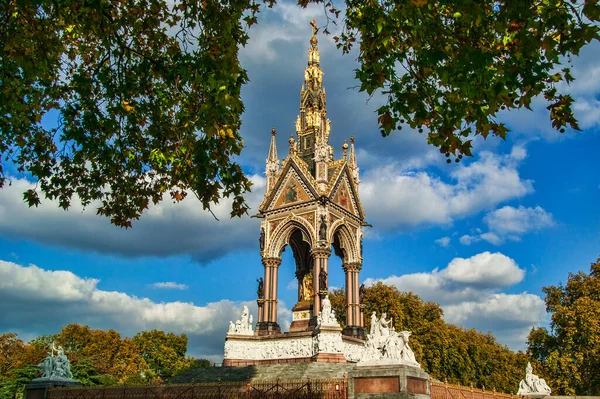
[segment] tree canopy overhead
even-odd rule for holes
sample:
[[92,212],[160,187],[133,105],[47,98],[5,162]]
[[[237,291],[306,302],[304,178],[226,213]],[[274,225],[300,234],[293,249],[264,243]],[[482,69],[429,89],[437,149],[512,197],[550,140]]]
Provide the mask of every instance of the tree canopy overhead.
[[381,132],[384,136],[407,125],[422,132],[427,129],[427,141],[449,156],[471,155],[471,139],[475,135],[486,137],[491,133],[505,139],[508,128],[496,118],[501,109],[529,108],[534,96],[543,95],[546,101],[553,127],[563,133],[567,126],[580,130],[571,108],[573,97],[559,92],[557,84],[562,81],[569,83],[574,79],[570,72],[571,55],[577,55],[582,47],[594,39],[599,40],[600,7],[597,0],[560,0],[494,1],[448,0],[372,1],[346,0],[345,30],[335,39],[344,52],[348,52],[360,36],[359,68],[355,71],[361,90],[371,94],[379,90],[387,97],[387,104],[378,109]]
[[[256,23],[261,6],[273,6],[276,1],[158,0],[11,0],[0,2],[0,82],[0,189],[10,176],[5,169],[7,161],[38,184],[23,194],[29,206],[39,205],[40,194],[67,209],[77,196],[85,206],[98,201],[97,213],[107,216],[116,226],[129,227],[151,203],[159,203],[168,193],[174,201],[182,201],[192,191],[207,209],[224,197],[232,197],[232,216],[241,215],[248,209],[242,195],[250,189],[250,182],[235,159],[244,146],[239,132],[243,107],[240,90],[249,79],[238,58],[238,51],[249,39],[247,28]],[[571,109],[572,97],[557,90],[557,82],[573,80],[568,67],[561,69],[561,62],[598,36],[599,0],[563,0],[495,1],[449,0],[371,1],[346,0],[342,34],[334,38],[344,53],[360,41],[357,75],[362,90],[370,94],[380,91],[389,99],[378,111],[378,121],[384,136],[405,125],[427,132],[427,141],[449,156],[471,155],[471,137],[476,134],[505,136],[508,129],[495,119],[500,110],[525,107],[540,93],[546,99],[553,126],[562,131],[567,126],[579,129]],[[328,15],[339,17],[342,6],[317,0],[300,0],[298,4],[323,3]]]

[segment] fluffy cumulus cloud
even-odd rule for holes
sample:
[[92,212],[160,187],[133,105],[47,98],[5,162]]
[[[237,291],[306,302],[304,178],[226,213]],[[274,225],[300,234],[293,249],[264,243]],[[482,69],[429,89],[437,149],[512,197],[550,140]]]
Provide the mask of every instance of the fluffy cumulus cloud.
[[446,321],[485,332],[490,331],[503,343],[514,349],[523,349],[525,345],[525,338],[532,326],[540,325],[545,319],[545,308],[543,300],[538,296],[526,292],[514,294],[503,293],[502,291],[522,281],[526,272],[518,266],[514,260],[500,253],[483,252],[468,258],[455,258],[443,269],[435,269],[430,272],[408,274],[401,276],[392,276],[379,280],[369,279],[365,282],[370,285],[377,281],[397,287],[400,291],[413,291],[425,300],[441,303]]
[[[24,337],[32,338],[40,334],[58,333],[64,325],[71,323],[87,324],[92,328],[108,329],[112,328],[127,336],[131,336],[142,330],[158,329],[170,332],[187,334],[189,339],[188,354],[199,357],[206,357],[218,362],[222,360],[224,338],[228,328],[229,321],[239,319],[243,305],[247,305],[256,318],[256,301],[237,303],[227,300],[223,300],[199,306],[192,303],[180,302],[157,303],[147,298],[138,298],[127,293],[102,290],[98,288],[99,279],[84,278],[67,271],[48,271],[34,265],[24,266],[12,262],[0,261],[0,331],[15,331]],[[291,320],[291,312],[280,301],[279,310],[280,320]],[[290,325],[281,325],[287,329]]]
[[[97,216],[93,204],[84,210],[77,202],[67,212],[60,209],[55,201],[45,201],[37,208],[27,208],[22,199],[22,193],[34,185],[23,179],[16,179],[11,186],[0,189],[0,234],[6,237],[31,239],[46,244],[102,253],[120,255],[128,257],[153,256],[188,255],[200,263],[204,263],[234,250],[247,248],[256,243],[258,223],[247,215],[241,218],[230,218],[231,201],[226,198],[212,208],[219,221],[208,212],[202,210],[201,204],[191,195],[181,203],[175,204],[167,198],[156,206],[151,205],[139,221],[134,222],[134,227],[126,230],[111,225],[107,219]],[[252,176],[253,190],[246,198],[253,211],[257,209],[264,193],[265,180],[258,176]]]
[[532,232],[536,232],[545,228],[552,227],[555,223],[552,215],[539,206],[533,207],[528,207],[520,206],[517,208],[510,206],[505,206],[487,214],[483,220],[487,224],[489,231],[484,233],[473,235],[464,235],[458,240],[464,245],[469,245],[474,242],[485,241],[498,246],[507,240],[519,241],[522,235]]
[[522,147],[514,147],[511,153],[503,155],[494,154],[489,152],[482,152],[478,160],[469,164],[457,166],[450,173],[450,182],[446,182],[433,174],[423,171],[403,171],[392,164],[373,169],[362,177],[361,198],[370,221],[376,229],[391,230],[400,230],[423,224],[445,224],[495,206],[506,200],[522,197],[533,192],[532,182],[521,177],[518,171],[519,164],[527,155]]

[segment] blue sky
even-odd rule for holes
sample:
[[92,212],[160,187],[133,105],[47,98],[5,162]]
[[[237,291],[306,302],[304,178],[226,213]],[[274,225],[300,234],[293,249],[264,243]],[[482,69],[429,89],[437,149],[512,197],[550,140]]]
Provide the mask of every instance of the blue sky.
[[[371,228],[366,233],[361,279],[369,283],[380,280],[442,304],[448,322],[496,334],[499,341],[514,349],[524,349],[526,336],[531,327],[548,324],[541,287],[567,280],[568,272],[586,271],[600,253],[600,159],[599,155],[600,75],[598,43],[592,44],[573,59],[575,82],[567,89],[576,99],[575,111],[583,131],[560,134],[551,129],[548,114],[541,101],[534,102],[534,111],[507,112],[500,117],[513,129],[506,141],[475,139],[475,157],[448,165],[436,149],[426,145],[425,137],[407,129],[382,139],[378,131],[374,111],[383,100],[376,96],[366,103],[366,96],[354,89],[355,54],[344,56],[335,49],[330,37],[319,37],[331,132],[331,142],[339,158],[343,140],[355,135],[361,176],[360,193]],[[152,327],[189,335],[189,354],[220,361],[228,322],[239,317],[243,303],[255,312],[256,280],[263,272],[258,251],[258,218],[227,219],[227,201],[214,209],[221,221],[217,222],[190,197],[178,206],[168,201],[151,209],[129,230],[116,229],[90,209],[84,211],[76,205],[66,213],[47,200],[37,209],[28,209],[20,198],[31,183],[15,175],[12,186],[0,190],[0,332],[15,331],[26,340],[43,333],[56,333],[65,323],[85,323],[94,328],[113,328],[128,336]],[[246,107],[242,130],[246,146],[240,160],[256,185],[247,200],[255,211],[264,194],[263,173],[272,126],[276,127],[279,158],[287,156],[287,139],[294,129],[310,34],[309,19],[324,23],[322,7],[300,10],[296,5],[280,4],[262,14],[241,57],[252,81],[242,90]],[[285,251],[280,269],[280,325],[288,326],[296,295],[291,251]],[[340,260],[333,256],[330,260],[330,286],[344,286]]]

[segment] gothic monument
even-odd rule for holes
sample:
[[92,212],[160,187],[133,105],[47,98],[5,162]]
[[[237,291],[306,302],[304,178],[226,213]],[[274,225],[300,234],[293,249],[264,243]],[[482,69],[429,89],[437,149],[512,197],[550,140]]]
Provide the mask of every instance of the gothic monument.
[[[266,164],[266,193],[256,216],[261,219],[259,241],[265,277],[259,278],[257,291],[258,319],[254,330],[246,306],[240,320],[231,323],[226,339],[224,364],[229,366],[269,363],[310,361],[394,364],[420,368],[408,344],[409,331],[396,332],[391,322],[383,315],[372,324],[370,334],[365,334],[363,309],[361,302],[364,286],[360,286],[359,273],[362,267],[362,228],[367,225],[358,192],[360,182],[353,137],[342,145],[342,158],[335,159],[333,149],[329,144],[330,122],[327,118],[326,99],[316,34],[318,29],[314,20],[310,22],[313,28],[304,80],[300,93],[300,111],[295,124],[295,134],[289,138],[289,152],[283,160],[278,159],[274,128]],[[278,269],[281,263],[281,255],[286,245],[291,248],[295,261],[295,274],[298,281],[298,299],[292,310],[292,320],[288,333],[281,332],[277,314],[278,290]],[[346,326],[342,332],[328,297],[328,266],[333,247],[333,255],[340,257],[345,275],[346,303]]]

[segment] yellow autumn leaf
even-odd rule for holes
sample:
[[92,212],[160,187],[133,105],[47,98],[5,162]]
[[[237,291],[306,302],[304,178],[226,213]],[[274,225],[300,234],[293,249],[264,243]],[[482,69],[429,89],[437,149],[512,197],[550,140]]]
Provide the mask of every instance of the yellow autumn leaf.
[[122,99],[122,103],[124,108],[127,112],[134,110],[134,107],[128,104],[130,103]]

